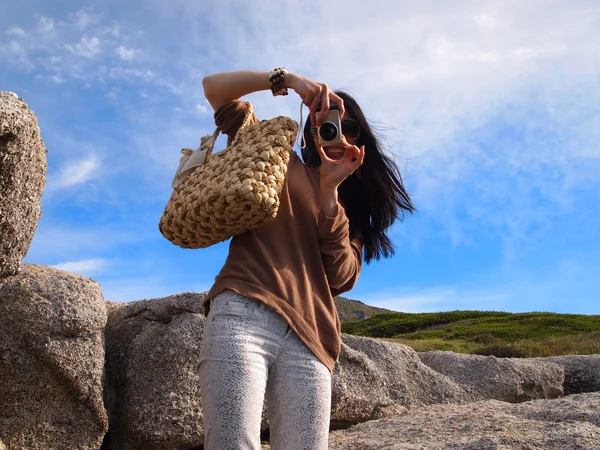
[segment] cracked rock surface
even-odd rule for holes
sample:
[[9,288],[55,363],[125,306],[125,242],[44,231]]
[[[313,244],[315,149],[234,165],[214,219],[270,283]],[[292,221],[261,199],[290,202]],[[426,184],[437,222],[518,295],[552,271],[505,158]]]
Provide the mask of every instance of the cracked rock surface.
[[600,353],[593,355],[572,355],[541,358],[535,358],[534,361],[547,361],[558,364],[564,367],[565,374],[564,389],[564,394],[567,395],[579,393],[592,392],[600,391]]
[[0,278],[16,274],[23,259],[26,255],[41,216],[41,206],[40,202],[44,185],[47,165],[46,157],[47,151],[41,138],[37,118],[24,101],[10,92],[0,91]]
[[39,265],[25,264],[17,275],[7,277],[0,281],[0,403],[0,438],[10,450],[57,449],[61,448],[98,449],[108,425],[102,394],[102,377],[104,361],[104,341],[103,330],[106,323],[107,313],[100,287],[96,282],[82,276]]
[[204,294],[184,293],[163,298],[144,300],[123,304],[110,303],[106,332],[106,376],[105,403],[109,414],[110,428],[101,449],[127,450],[132,449],[184,449],[197,447],[202,444],[203,434],[199,376],[199,355],[205,321],[202,304]]
[[600,393],[574,395],[552,400],[534,400],[519,404],[515,404],[492,400],[481,401],[466,405],[435,405],[416,409],[395,417],[366,422],[344,430],[335,431],[330,434],[329,450],[500,450],[517,449],[540,450],[596,450],[600,448]]
[[547,358],[499,358],[492,356],[471,355],[444,351],[419,352],[420,360],[429,367],[476,392],[481,399],[492,399],[515,403],[536,399],[553,398],[562,396],[565,373],[563,366],[551,361]]
[[340,358],[334,369],[332,380],[332,426],[343,427],[347,425],[388,416],[411,407],[441,403],[465,403],[478,399],[470,391],[451,379],[435,371],[421,362],[417,353],[411,348],[400,344],[367,338],[343,334]]

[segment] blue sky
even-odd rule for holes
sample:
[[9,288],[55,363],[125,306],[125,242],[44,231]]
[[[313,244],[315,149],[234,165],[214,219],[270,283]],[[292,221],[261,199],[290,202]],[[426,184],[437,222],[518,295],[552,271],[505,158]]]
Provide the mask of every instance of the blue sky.
[[[0,22],[0,89],[17,92],[37,115],[48,152],[47,182],[42,200],[43,214],[26,261],[54,266],[91,277],[101,283],[106,300],[129,301],[208,289],[225,260],[228,243],[201,250],[181,250],[163,239],[157,227],[182,147],[196,147],[201,136],[213,131],[212,111],[203,96],[200,80],[212,72],[245,69],[269,70],[281,66],[353,93],[385,138],[402,171],[418,212],[390,230],[397,248],[395,257],[365,266],[357,285],[347,296],[374,305],[411,312],[463,309],[600,314],[600,32],[600,4],[596,1],[353,1],[218,1],[166,0],[126,1],[23,0],[4,4]],[[249,95],[261,119],[283,114],[299,119],[299,99],[293,95],[275,98],[265,92]]]

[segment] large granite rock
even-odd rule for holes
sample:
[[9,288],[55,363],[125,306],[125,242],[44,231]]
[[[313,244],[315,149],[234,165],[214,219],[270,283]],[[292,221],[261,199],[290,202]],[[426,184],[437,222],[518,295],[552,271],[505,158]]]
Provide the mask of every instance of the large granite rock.
[[202,445],[203,434],[199,376],[199,355],[205,320],[202,305],[203,294],[184,293],[164,298],[133,302],[119,306],[111,303],[106,331],[106,381],[105,402],[109,414],[110,428],[102,448],[114,450],[173,450],[193,448]]
[[594,392],[600,391],[600,355],[571,355],[555,357],[539,358],[537,360],[548,361],[563,366],[565,371],[564,394],[568,395],[577,393]]
[[465,403],[476,398],[466,389],[445,376],[440,374],[423,364],[420,360],[417,353],[409,347],[395,343],[344,334],[342,338],[342,349],[339,361],[335,367],[332,382],[332,426],[338,427],[396,414],[408,408],[439,403]]
[[441,351],[419,353],[421,361],[436,371],[449,377],[456,382],[477,392],[481,398],[498,400],[516,403],[534,399],[555,398],[563,395],[564,370],[561,365],[547,361],[536,359],[497,358],[492,356],[472,355]]
[[16,274],[22,261],[28,250],[41,215],[41,206],[40,202],[44,185],[47,165],[46,158],[47,151],[41,138],[36,116],[28,107],[26,103],[11,93],[0,91],[0,278]]
[[561,450],[600,450],[600,393],[576,395],[553,400],[535,400],[520,404],[507,403],[494,400],[481,401],[466,405],[436,405],[412,410],[403,415],[359,424],[345,430],[333,431],[330,435],[329,450],[336,450],[499,450],[518,449]]
[[[201,447],[203,434],[199,386],[199,354],[204,326],[204,317],[201,305],[204,295],[187,293],[169,297],[126,304],[108,303],[109,317],[106,329],[107,353],[105,402],[109,411],[110,429],[102,448],[106,450],[160,449],[171,450]],[[533,360],[523,367],[517,363],[508,365],[494,358],[484,358],[481,385],[488,379],[496,379],[510,373],[510,383],[495,390],[486,391],[471,380],[446,376],[427,366],[411,348],[399,344],[343,334],[340,359],[334,370],[332,400],[332,426],[341,427],[382,417],[392,417],[433,404],[466,404],[489,396],[506,397],[551,396],[562,391],[563,366],[546,361],[539,361],[539,373]],[[471,370],[477,366],[471,362]]]
[[0,391],[0,438],[10,450],[39,450],[76,448],[80,450],[98,449],[107,430],[108,422],[102,399],[102,378],[104,362],[104,343],[103,330],[106,323],[107,315],[99,284],[84,277],[43,266],[25,264],[18,275],[8,277],[0,282],[0,376],[2,387]]

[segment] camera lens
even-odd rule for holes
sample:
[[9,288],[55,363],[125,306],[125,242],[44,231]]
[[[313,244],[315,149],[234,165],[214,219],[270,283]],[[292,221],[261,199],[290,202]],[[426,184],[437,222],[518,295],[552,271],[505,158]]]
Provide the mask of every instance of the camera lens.
[[329,141],[333,140],[337,137],[338,131],[337,126],[333,123],[329,122],[325,122],[319,129],[319,131],[321,138],[325,141]]

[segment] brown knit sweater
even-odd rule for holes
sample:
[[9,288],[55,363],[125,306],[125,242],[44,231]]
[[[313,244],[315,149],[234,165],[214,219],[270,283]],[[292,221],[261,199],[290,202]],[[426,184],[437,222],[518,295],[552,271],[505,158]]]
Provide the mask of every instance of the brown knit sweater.
[[[209,301],[227,288],[242,295],[265,303],[279,313],[308,347],[331,371],[340,352],[340,324],[333,297],[351,289],[358,278],[362,265],[362,242],[359,236],[349,237],[349,223],[344,210],[340,204],[336,218],[327,217],[321,205],[319,171],[306,166],[296,153],[292,152],[284,186],[280,196],[280,204],[277,217],[267,225],[231,238],[228,258],[206,298],[205,308],[208,315]],[[233,116],[243,115],[245,102],[235,101],[219,109],[215,114],[217,125],[223,129],[228,128],[217,119],[226,117],[229,122]]]

